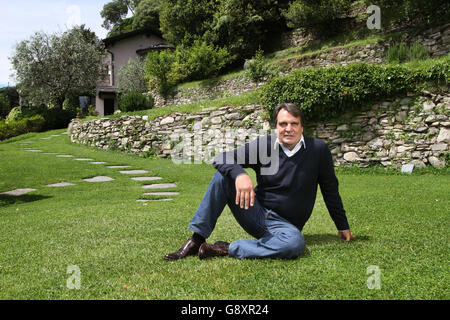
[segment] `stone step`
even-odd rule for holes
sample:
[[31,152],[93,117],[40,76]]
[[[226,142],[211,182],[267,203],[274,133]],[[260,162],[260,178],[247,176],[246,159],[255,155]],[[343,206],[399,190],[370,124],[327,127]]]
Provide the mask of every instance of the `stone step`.
[[132,177],[131,179],[135,181],[152,181],[164,179],[161,177]]
[[57,183],[45,185],[48,187],[60,187],[73,186],[76,184],[65,182],[59,182],[61,183]]
[[23,195],[30,192],[37,191],[37,189],[27,188],[21,188],[17,189],[1,193],[0,194],[0,195],[11,196],[18,196]]
[[119,171],[120,173],[125,174],[144,174],[149,172],[145,170],[122,170],[124,171]]
[[145,189],[156,189],[173,188],[178,186],[174,183],[160,183],[162,184],[157,184],[143,185],[142,188]]
[[110,165],[112,166],[107,166],[107,168],[118,169],[126,168],[130,168],[132,166],[126,165]]
[[150,196],[162,196],[175,195],[179,195],[179,192],[150,192],[146,193],[143,193],[143,195]]
[[140,202],[150,202],[165,201],[171,201],[174,199],[170,198],[165,198],[167,199],[157,199],[153,200],[145,199],[138,199],[135,201]]
[[97,176],[95,177],[83,179],[84,181],[89,182],[105,182],[114,180],[115,179],[105,176]]

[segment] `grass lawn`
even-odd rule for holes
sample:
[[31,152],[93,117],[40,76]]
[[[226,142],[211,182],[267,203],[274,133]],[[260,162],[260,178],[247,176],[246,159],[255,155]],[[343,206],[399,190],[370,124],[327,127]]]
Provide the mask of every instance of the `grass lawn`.
[[[71,144],[67,136],[59,136],[46,140],[39,139],[63,132],[58,130],[37,134],[28,134],[0,144],[0,192],[21,188],[34,188],[39,190],[17,197],[0,196],[0,299],[449,299],[449,219],[450,181],[448,173],[436,174],[427,173],[410,175],[390,174],[366,174],[361,171],[338,170],[341,193],[353,234],[358,238],[350,243],[338,239],[336,229],[319,194],[311,219],[303,230],[307,245],[305,253],[297,260],[240,260],[229,258],[219,258],[201,261],[196,256],[170,263],[163,259],[164,254],[176,250],[191,234],[187,226],[200,201],[214,171],[211,165],[175,165],[170,160],[141,158],[137,156]],[[163,177],[159,182],[175,182],[178,187],[167,190],[181,192],[173,201],[149,202],[136,202],[142,195],[144,182],[133,181],[118,170],[54,155],[24,151],[23,141],[34,141],[31,148],[107,162],[112,165],[130,165],[134,169],[148,169],[148,174]],[[208,241],[224,240],[229,241],[248,236],[239,227],[227,208],[220,218],[216,229]],[[73,273],[67,273],[68,265],[80,268],[81,289],[68,289],[66,283]],[[381,289],[369,289],[366,282],[373,274],[367,274],[368,266],[379,266]],[[100,175],[112,177],[114,181],[89,184],[81,179]],[[62,188],[51,188],[44,185],[61,181],[70,182],[76,185]]]

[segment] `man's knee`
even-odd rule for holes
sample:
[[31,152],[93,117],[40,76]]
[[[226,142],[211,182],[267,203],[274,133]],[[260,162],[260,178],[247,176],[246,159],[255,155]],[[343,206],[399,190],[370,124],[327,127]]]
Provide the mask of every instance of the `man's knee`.
[[299,257],[303,252],[305,248],[305,243],[304,238],[300,231],[296,230],[298,231],[290,232],[291,233],[285,235],[283,241],[284,244],[282,248],[280,248],[281,257],[285,259],[294,259]]
[[228,183],[228,178],[224,176],[218,171],[213,175],[212,180],[212,182],[219,183]]

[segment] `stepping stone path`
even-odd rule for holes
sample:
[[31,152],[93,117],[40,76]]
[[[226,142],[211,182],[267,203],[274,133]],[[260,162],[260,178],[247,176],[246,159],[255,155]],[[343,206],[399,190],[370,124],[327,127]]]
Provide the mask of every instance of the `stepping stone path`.
[[89,182],[105,182],[114,180],[115,179],[105,176],[98,176],[94,177],[85,179],[82,180]]
[[[42,152],[42,154],[48,154],[55,155],[59,158],[73,158],[77,161],[90,161],[89,164],[104,165],[108,163],[104,161],[92,161],[95,159],[85,158],[76,158],[72,155],[63,155],[52,152],[44,152],[41,150],[36,149],[24,148],[25,151],[32,152]],[[158,184],[142,185],[142,189],[161,189],[178,187],[175,183],[156,183]],[[23,188],[25,189],[18,189],[6,192],[0,193],[0,195],[17,196],[33,191],[37,191],[37,189]],[[97,176],[95,177],[82,179],[83,181],[95,183],[96,182],[106,182],[116,180],[107,176]],[[179,192],[148,192],[142,194],[145,196],[172,196],[179,195]],[[163,179],[162,177],[154,176],[142,176],[138,177],[131,177],[132,180],[137,181],[154,181]],[[134,175],[147,174],[148,170],[123,170],[118,172],[122,174]],[[45,185],[48,187],[64,187],[76,185],[68,182],[61,182],[57,183]],[[136,202],[170,201],[174,199],[171,198],[165,198],[161,199],[137,199]],[[110,165],[106,168],[119,169],[132,168],[128,165]],[[59,135],[53,135],[45,138],[39,138],[42,140],[47,140],[52,137],[61,136]],[[27,145],[35,141],[25,141],[18,144]],[[63,135],[68,133],[62,133]]]
[[0,194],[0,195],[13,196],[19,196],[33,191],[37,191],[37,189],[25,188],[20,188],[22,189],[17,189],[1,193]]
[[59,183],[58,183],[46,185],[48,187],[60,187],[72,186],[76,185],[71,183],[65,182],[61,182]]

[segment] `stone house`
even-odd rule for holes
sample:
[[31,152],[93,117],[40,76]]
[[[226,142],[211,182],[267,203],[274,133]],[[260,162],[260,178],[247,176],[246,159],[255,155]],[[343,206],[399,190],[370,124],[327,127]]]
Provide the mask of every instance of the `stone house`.
[[154,50],[163,50],[170,47],[162,37],[161,33],[157,30],[141,29],[103,39],[107,51],[107,55],[104,61],[104,65],[106,76],[104,79],[98,81],[96,88],[95,108],[101,116],[112,114],[118,109],[116,89],[116,81],[118,72],[122,66],[126,65],[130,59],[144,58],[149,51]]

